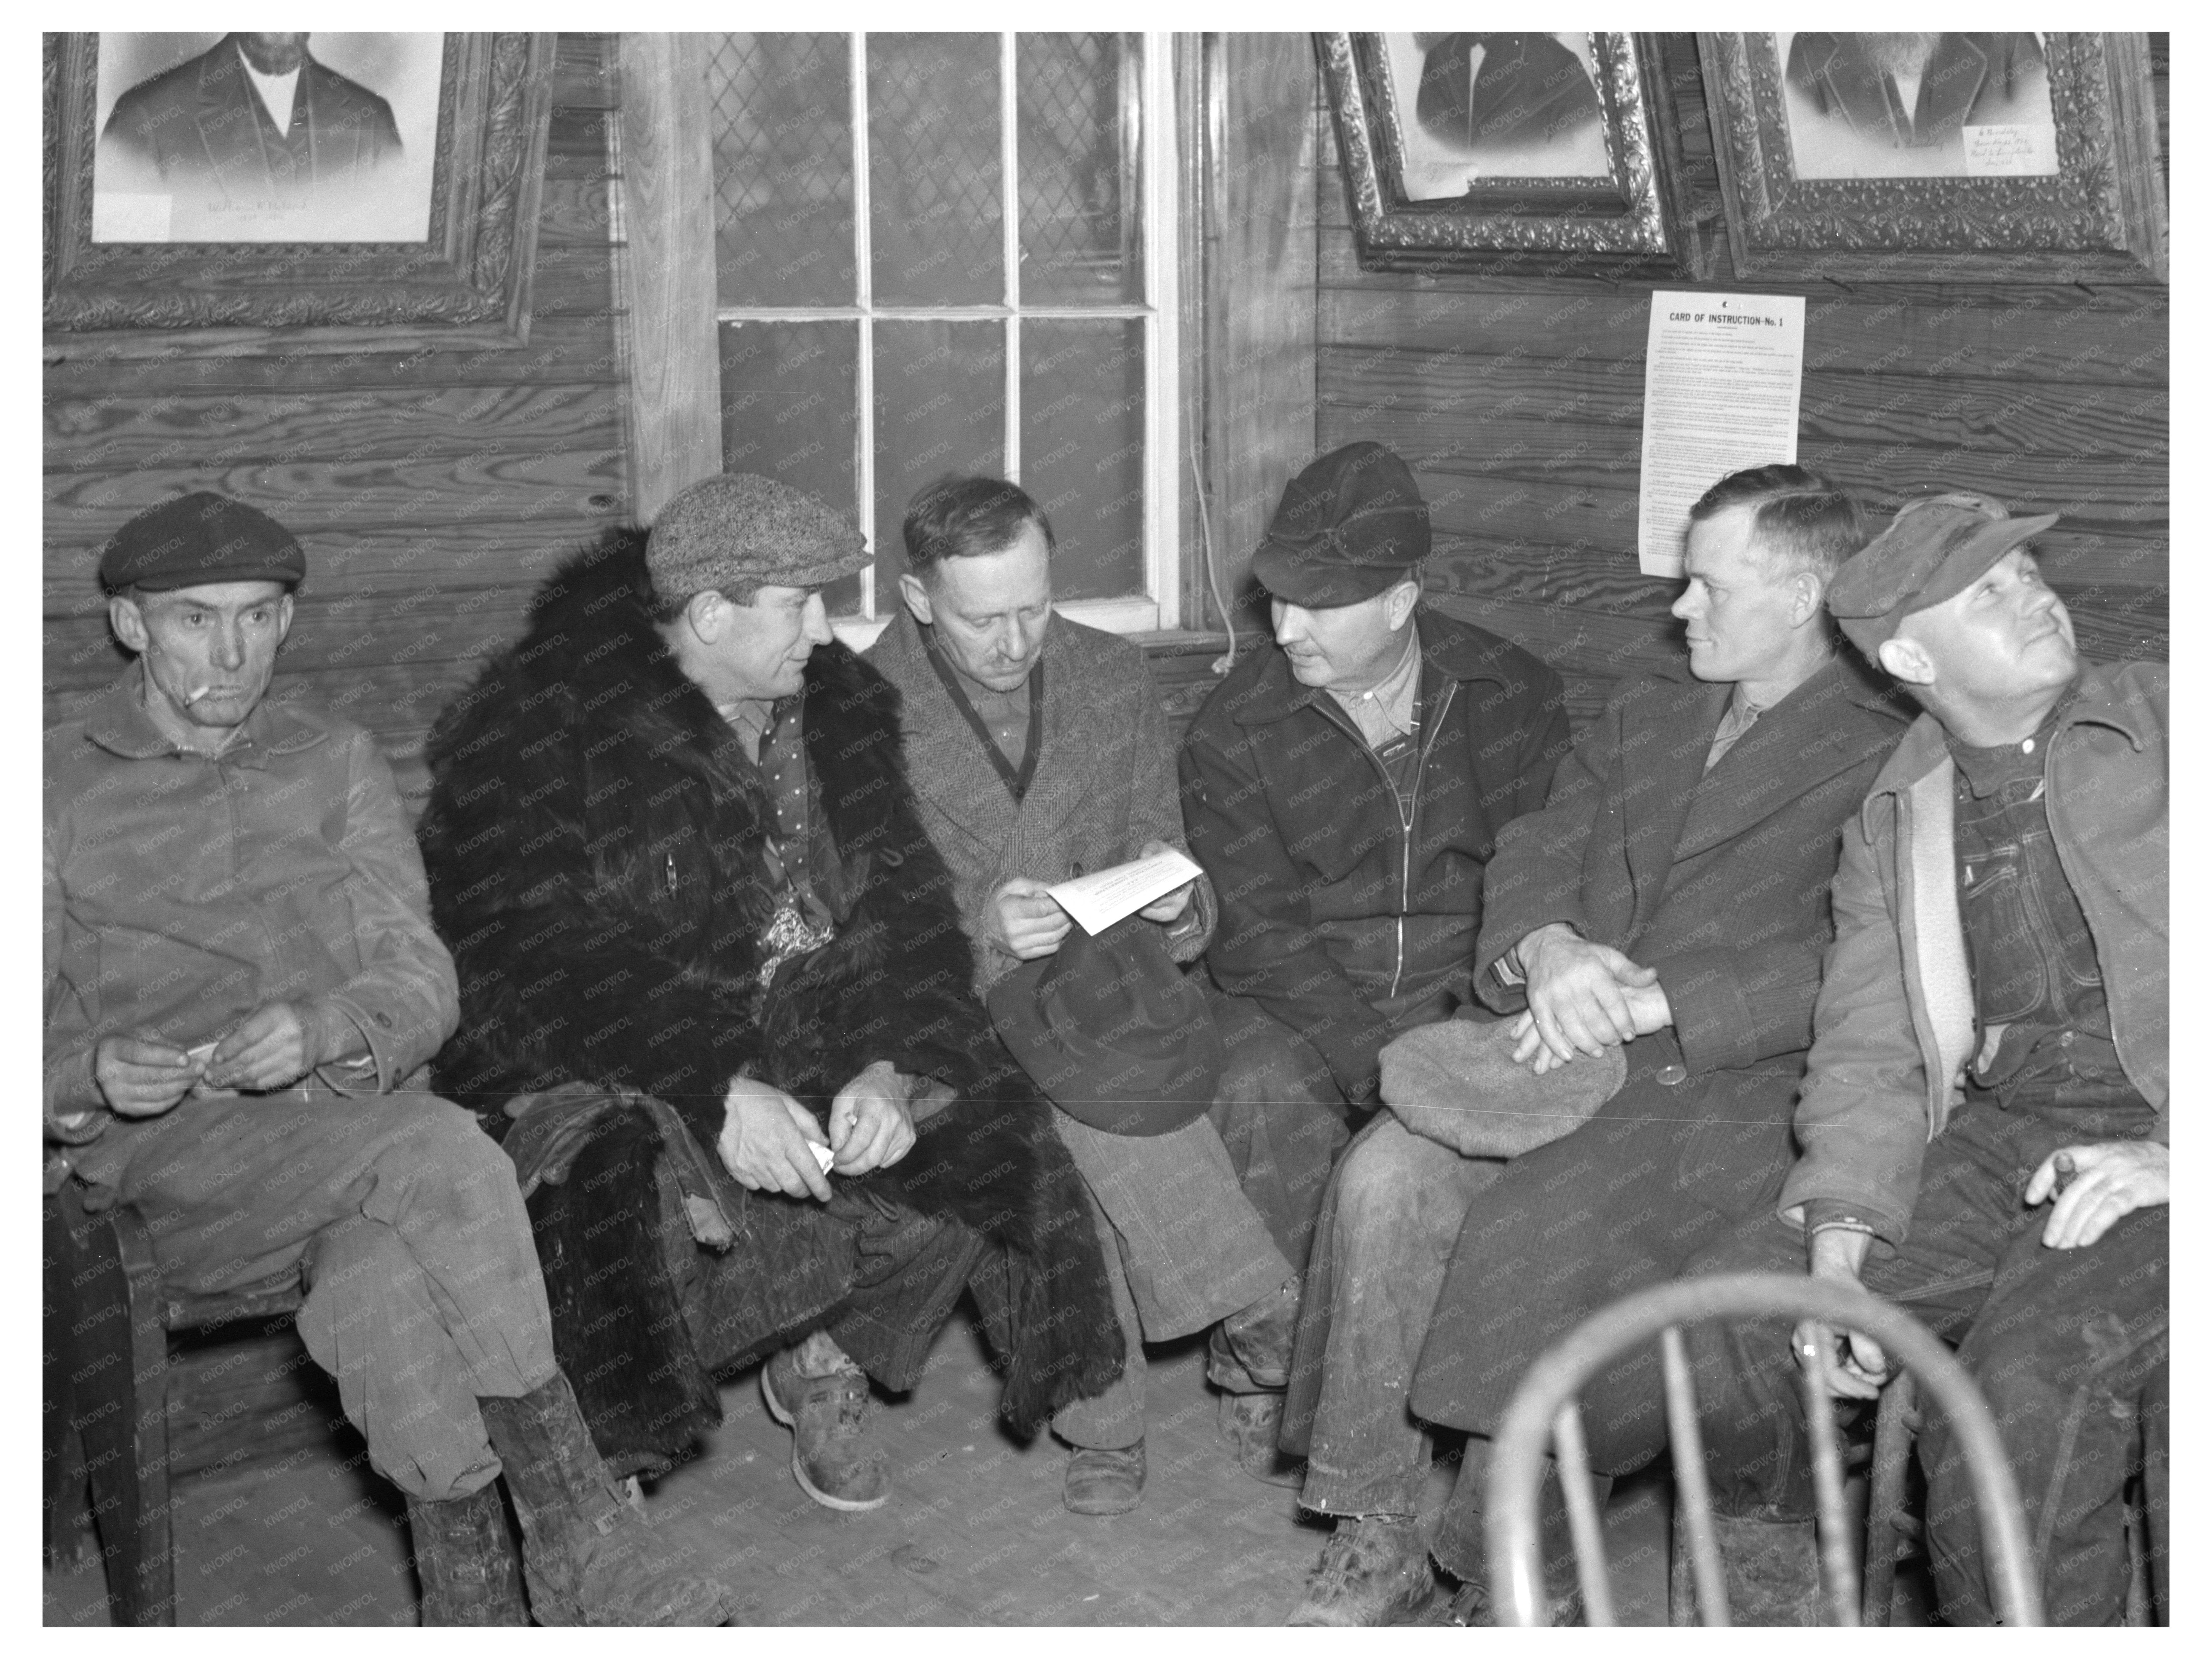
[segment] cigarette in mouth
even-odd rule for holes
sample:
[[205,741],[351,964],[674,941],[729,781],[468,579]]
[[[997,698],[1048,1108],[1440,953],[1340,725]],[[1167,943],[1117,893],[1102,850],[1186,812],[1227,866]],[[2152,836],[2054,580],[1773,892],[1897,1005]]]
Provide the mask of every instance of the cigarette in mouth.
[[189,708],[209,694],[212,688],[206,685],[191,690],[183,699],[182,707]]

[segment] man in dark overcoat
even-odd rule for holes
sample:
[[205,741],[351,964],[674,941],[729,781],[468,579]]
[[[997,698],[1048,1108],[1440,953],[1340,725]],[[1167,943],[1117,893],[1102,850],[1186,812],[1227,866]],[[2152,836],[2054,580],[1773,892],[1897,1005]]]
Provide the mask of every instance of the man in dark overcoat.
[[[1544,810],[1507,827],[1486,875],[1476,986],[1532,1068],[1597,1067],[1618,1051],[1626,1079],[1586,1124],[1510,1162],[1470,1157],[1387,1119],[1340,1165],[1328,1238],[1333,1315],[1311,1298],[1299,1357],[1323,1358],[1305,1501],[1337,1515],[1342,1572],[1325,1555],[1301,1617],[1381,1623],[1425,1601],[1432,1581],[1417,1513],[1427,1422],[1487,1434],[1531,1358],[1588,1312],[1671,1271],[1699,1242],[1766,1199],[1790,1158],[1789,1109],[1808,1043],[1841,823],[1904,729],[1901,710],[1838,648],[1820,603],[1830,574],[1864,538],[1856,506],[1802,468],[1774,465],[1723,478],[1693,508],[1680,599],[1691,649],[1686,669],[1636,681],[1619,692],[1561,767]],[[1476,1502],[1486,1458],[1477,1439],[1432,1548],[1446,1566],[1473,1584],[1484,1580]]]
[[528,633],[441,717],[429,744],[434,791],[421,828],[435,919],[459,966],[461,1018],[438,1073],[507,1148],[528,1194],[561,1352],[570,1355],[586,1413],[609,1459],[633,1469],[679,1459],[721,1414],[713,1380],[769,1352],[760,1385],[769,1413],[794,1431],[793,1475],[815,1501],[844,1510],[876,1508],[890,1492],[886,1457],[869,1436],[870,1382],[908,1390],[965,1285],[1007,1363],[1004,1410],[1022,1432],[1117,1376],[1122,1349],[1082,1188],[1042,1101],[1006,1055],[975,998],[951,879],[921,823],[901,756],[896,691],[830,635],[819,588],[866,562],[858,531],[817,500],[764,477],[730,474],[696,483],[664,507],[650,534],[617,531],[559,569],[538,594]]
[[[1420,604],[1422,563],[1430,550],[1429,511],[1404,460],[1378,443],[1358,441],[1319,458],[1288,483],[1252,568],[1270,594],[1274,640],[1241,661],[1200,710],[1182,752],[1184,813],[1192,848],[1220,895],[1221,923],[1207,956],[1216,1019],[1228,1057],[1219,1095],[1238,1102],[1254,1147],[1243,1158],[1299,1173],[1283,1190],[1295,1227],[1285,1242],[1291,1265],[1304,1269],[1334,1156],[1378,1103],[1379,1052],[1395,1033],[1444,1018],[1473,996],[1469,969],[1481,916],[1482,872],[1504,823],[1537,807],[1569,737],[1562,684],[1545,664],[1503,639]],[[1297,1472],[1278,1468],[1283,1398],[1249,1395],[1248,1465],[1295,1484]]]
[[[1052,607],[1051,519],[1019,486],[1001,478],[943,479],[916,495],[904,520],[903,605],[866,656],[902,693],[902,723],[921,819],[952,872],[961,915],[975,943],[976,988],[986,991],[1027,963],[1044,973],[1074,923],[1046,890],[1054,884],[1184,844],[1170,735],[1157,687],[1136,645],[1060,616]],[[1208,1375],[1231,1397],[1281,1387],[1297,1303],[1297,1279],[1268,1222],[1283,1211],[1280,1173],[1267,1167],[1248,1197],[1230,1147],[1247,1148],[1237,1102],[1159,1102],[1161,1126],[1118,1133],[1060,1109],[1054,1121],[1091,1193],[1128,1357],[1121,1379],[1103,1395],[1064,1407],[1052,1425],[1074,1449],[1066,1474],[1065,1501],[1078,1514],[1121,1513],[1138,1503],[1146,1476],[1143,1340],[1167,1340],[1215,1327]],[[1202,875],[1150,902],[1130,926],[1155,928],[1174,961],[1194,961],[1212,937],[1216,901]]]

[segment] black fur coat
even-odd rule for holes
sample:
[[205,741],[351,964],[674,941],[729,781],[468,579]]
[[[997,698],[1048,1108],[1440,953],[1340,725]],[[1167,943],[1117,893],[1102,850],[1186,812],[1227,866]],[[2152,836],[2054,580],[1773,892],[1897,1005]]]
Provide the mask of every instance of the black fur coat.
[[[899,1164],[845,1184],[967,1224],[994,1247],[986,1256],[1006,1306],[1006,1413],[1023,1432],[1116,1376],[1124,1354],[1082,1188],[1042,1099],[1005,1053],[969,988],[970,957],[945,866],[923,831],[903,769],[896,690],[841,644],[817,648],[805,672],[805,742],[836,854],[833,943],[783,964],[763,991],[758,939],[774,906],[763,857],[769,813],[759,773],[704,694],[683,674],[650,619],[643,532],[623,530],[568,560],[541,588],[523,641],[500,655],[440,718],[428,744],[434,791],[419,829],[437,927],[456,957],[462,1021],[435,1067],[441,1092],[478,1110],[491,1133],[505,1131],[497,1108],[513,1096],[574,1080],[650,1093],[672,1105],[711,1159],[728,1079],[742,1067],[826,1115],[832,1097],[872,1060],[951,1084],[957,1101],[919,1125],[915,1146]],[[586,1304],[568,1318],[613,1312]]]

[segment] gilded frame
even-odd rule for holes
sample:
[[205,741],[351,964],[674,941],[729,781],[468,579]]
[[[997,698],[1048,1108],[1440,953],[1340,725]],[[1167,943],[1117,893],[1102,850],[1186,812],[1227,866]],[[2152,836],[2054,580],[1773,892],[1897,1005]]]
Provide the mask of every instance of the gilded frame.
[[88,354],[220,356],[278,348],[310,353],[518,348],[528,341],[531,289],[550,110],[555,36],[550,33],[447,33],[441,78],[428,239],[419,243],[97,243],[91,240],[96,33],[44,35],[44,356],[50,362]]
[[1317,33],[1316,46],[1331,101],[1362,265],[1373,269],[1598,270],[1618,275],[1702,275],[1690,224],[1671,91],[1650,37],[1595,30],[1590,36],[1610,179],[1517,178],[1472,185],[1464,198],[1415,201],[1405,194],[1406,119],[1401,100],[1382,63],[1382,35],[1340,32]]
[[1997,282],[2165,282],[2166,270],[2166,212],[2144,34],[2052,32],[2043,36],[2058,167],[2056,176],[1802,179],[1796,176],[1783,93],[1784,69],[1771,36],[1700,33],[1698,42],[1734,262],[1738,274],[1759,280],[1941,280]]

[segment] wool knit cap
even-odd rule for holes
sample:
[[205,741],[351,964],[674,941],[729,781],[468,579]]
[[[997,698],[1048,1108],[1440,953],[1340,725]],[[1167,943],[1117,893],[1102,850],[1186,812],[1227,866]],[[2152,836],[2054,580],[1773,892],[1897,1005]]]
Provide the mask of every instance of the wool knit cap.
[[702,480],[679,493],[661,509],[648,536],[646,561],[657,596],[672,603],[709,589],[746,598],[762,585],[813,587],[864,568],[869,560],[862,538],[851,520],[811,495],[757,474],[720,474]]
[[1893,636],[1905,617],[1955,597],[2021,543],[2056,524],[2056,514],[2011,518],[2003,504],[1987,495],[1960,491],[1907,501],[1881,533],[1842,566],[1828,588],[1826,604],[1841,628],[1871,662],[1881,642]]
[[1252,562],[1253,575],[1275,597],[1307,608],[1338,607],[1370,599],[1413,574],[1431,550],[1430,514],[1410,471],[1396,453],[1372,441],[1359,441],[1340,447],[1310,464],[1288,483]]
[[246,504],[212,492],[196,491],[167,501],[133,517],[117,532],[104,549],[98,572],[103,586],[112,593],[133,586],[156,592],[224,582],[271,580],[295,586],[306,574],[304,555],[294,536],[268,515]]

